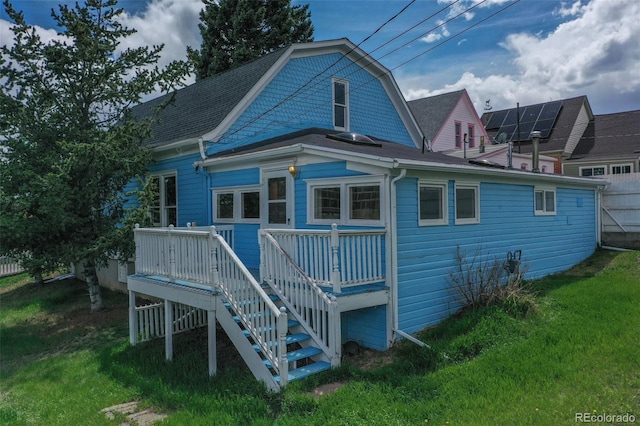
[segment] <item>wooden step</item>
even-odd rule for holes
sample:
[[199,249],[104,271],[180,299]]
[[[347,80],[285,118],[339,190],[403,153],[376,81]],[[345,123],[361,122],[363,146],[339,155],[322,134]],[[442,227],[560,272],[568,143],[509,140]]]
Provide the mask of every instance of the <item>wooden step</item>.
[[[291,328],[300,325],[300,322],[294,319],[289,318],[288,321],[288,328]],[[241,321],[239,317],[240,316],[233,316],[233,320],[237,323],[240,323]],[[253,318],[257,315],[262,315],[260,314],[256,314],[253,316],[250,317]]]
[[[328,362],[321,361],[292,370],[288,371],[288,378],[289,382],[302,379],[311,375],[316,374],[320,372],[328,370],[331,368],[331,364]],[[280,376],[276,374],[275,378],[276,382],[280,383]]]
[[[294,333],[296,334],[291,334],[286,336],[286,343],[287,345],[304,341],[310,339],[310,335],[305,333]],[[258,352],[262,351],[258,344],[254,344],[253,348]]]
[[[310,357],[321,354],[322,350],[316,347],[311,346],[304,348],[300,349],[291,351],[287,353],[287,360],[289,363],[301,360]],[[272,364],[269,360],[265,359],[263,362],[268,368],[272,368]]]
[[[269,299],[274,302],[275,302],[281,299],[276,295],[268,295]],[[250,300],[245,300],[240,303],[241,305],[245,305],[250,303],[254,303]],[[231,304],[228,302],[224,302],[223,304],[227,309],[231,309]]]

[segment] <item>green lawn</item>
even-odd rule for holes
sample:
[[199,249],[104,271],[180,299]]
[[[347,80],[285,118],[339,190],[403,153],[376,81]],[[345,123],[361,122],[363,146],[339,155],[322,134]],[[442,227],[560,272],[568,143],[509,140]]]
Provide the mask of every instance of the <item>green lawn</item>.
[[[135,400],[168,415],[163,424],[175,425],[310,424],[324,425],[455,424],[553,425],[575,424],[576,413],[619,415],[630,414],[640,423],[640,252],[599,252],[572,271],[533,282],[538,309],[527,315],[513,315],[496,306],[454,317],[417,336],[434,349],[430,350],[404,341],[386,355],[367,351],[336,370],[291,385],[281,394],[268,393],[239,362],[236,354],[221,341],[224,352],[219,354],[219,374],[212,378],[207,377],[206,333],[196,332],[176,336],[173,363],[164,362],[164,341],[153,341],[133,347],[128,346],[126,295],[103,291],[109,310],[91,315],[85,285],[75,281],[60,281],[37,288],[24,276],[0,279],[0,424],[20,425],[119,424],[124,418],[109,419],[99,410],[112,405]],[[316,399],[311,392],[318,386],[335,382],[345,383],[336,391]]]

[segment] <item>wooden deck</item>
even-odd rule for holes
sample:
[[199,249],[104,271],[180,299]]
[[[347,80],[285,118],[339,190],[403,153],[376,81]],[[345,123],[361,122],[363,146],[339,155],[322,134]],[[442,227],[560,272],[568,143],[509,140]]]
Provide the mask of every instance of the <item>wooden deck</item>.
[[[338,231],[336,227],[329,231],[260,231],[261,260],[259,280],[237,257],[226,240],[212,227],[208,229],[184,229],[166,228],[136,229],[136,273],[128,277],[130,297],[130,342],[135,345],[141,338],[164,337],[167,360],[173,356],[172,335],[189,327],[209,325],[209,370],[212,375],[217,371],[215,355],[215,322],[222,326],[257,379],[262,380],[272,389],[278,390],[289,382],[340,364],[342,350],[341,313],[351,310],[389,304],[390,293],[384,275],[384,231]],[[145,295],[162,301],[148,306],[136,306],[136,295]]]

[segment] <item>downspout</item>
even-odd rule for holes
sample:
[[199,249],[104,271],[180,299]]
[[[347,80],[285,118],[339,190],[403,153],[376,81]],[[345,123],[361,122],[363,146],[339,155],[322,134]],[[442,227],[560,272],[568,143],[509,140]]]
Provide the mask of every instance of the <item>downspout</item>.
[[[391,284],[390,282],[393,315],[392,320],[392,332],[420,346],[432,349],[430,346],[411,335],[399,329],[398,302],[398,288],[397,265],[397,207],[396,202],[397,190],[396,186],[397,182],[405,178],[407,173],[407,169],[400,169],[400,174],[391,180],[390,191],[390,219],[389,223],[391,228],[389,234],[391,240],[389,245],[391,250]],[[397,163],[394,163],[394,168],[397,168]],[[396,336],[394,336],[392,341],[396,341]]]
[[[391,278],[390,286],[391,294],[392,324],[392,337],[391,342],[396,340],[395,333],[398,333],[398,289],[397,285],[398,281],[397,274],[397,205],[397,190],[396,183],[406,177],[407,169],[400,169],[400,174],[392,179],[390,183],[390,218],[389,222],[390,230],[389,235],[390,241],[389,246],[391,254],[391,264],[388,270],[392,273],[387,275]],[[394,162],[394,169],[398,164]]]

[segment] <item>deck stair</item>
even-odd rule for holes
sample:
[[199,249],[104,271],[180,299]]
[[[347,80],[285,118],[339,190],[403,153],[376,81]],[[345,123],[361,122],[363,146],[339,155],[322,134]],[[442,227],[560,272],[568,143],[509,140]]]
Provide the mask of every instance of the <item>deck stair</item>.
[[[286,346],[286,356],[288,367],[288,378],[287,382],[298,380],[320,372],[325,371],[331,368],[331,364],[326,356],[321,349],[314,345],[310,335],[306,333],[300,322],[292,318],[288,318],[287,323],[288,330],[285,338]],[[225,308],[232,314],[232,318],[234,322],[240,329],[243,335],[251,345],[252,350],[260,357],[262,363],[269,371],[273,376],[276,383],[281,384],[281,380],[280,376],[274,368],[271,361],[265,357],[262,348],[254,340],[250,331],[244,328],[240,316],[234,315],[234,311],[229,303],[225,303]],[[279,307],[283,306],[278,297],[270,294],[270,298]],[[278,342],[270,344],[270,346],[277,346]],[[260,313],[256,313],[255,316],[260,316]]]

